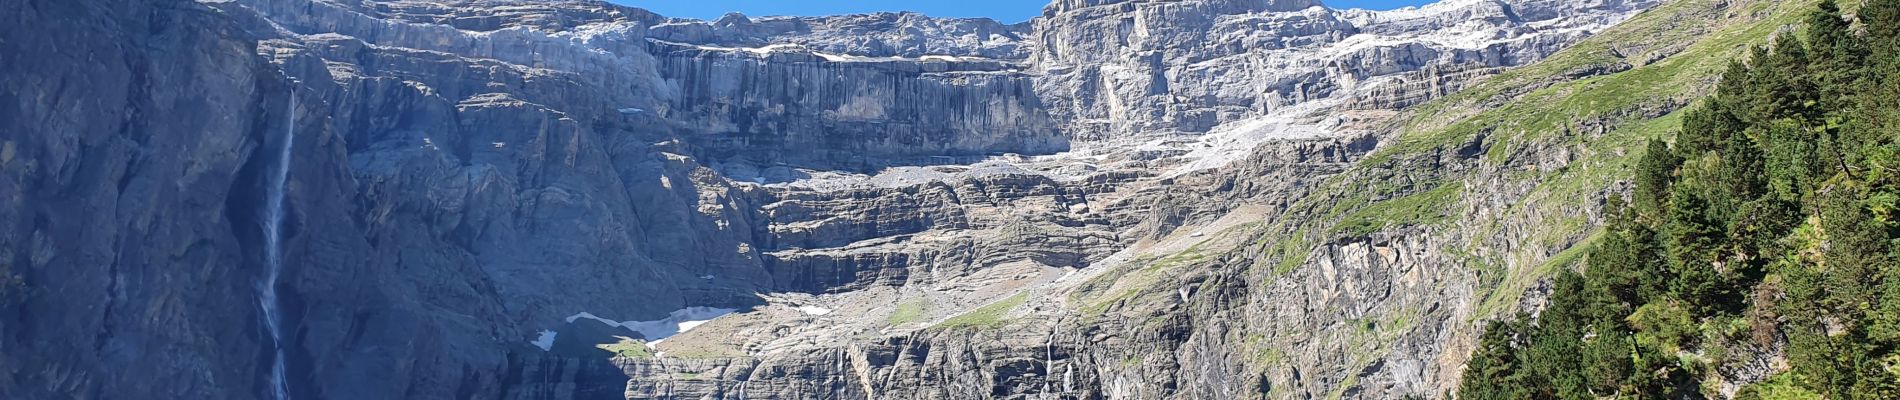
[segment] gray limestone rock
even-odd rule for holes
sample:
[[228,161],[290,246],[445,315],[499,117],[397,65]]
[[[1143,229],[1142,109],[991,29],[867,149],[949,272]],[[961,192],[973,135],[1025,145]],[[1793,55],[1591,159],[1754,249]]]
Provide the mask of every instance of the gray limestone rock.
[[[1057,0],[1027,23],[932,18],[912,13],[687,20],[592,0],[24,0],[0,11],[0,30],[0,347],[0,398],[265,398],[274,350],[256,294],[264,276],[264,175],[293,131],[281,280],[288,386],[294,398],[786,398],[1315,398],[1340,385],[1349,399],[1435,392],[1456,379],[1454,353],[1474,337],[1469,310],[1441,302],[1479,286],[1437,248],[1462,236],[1407,231],[1315,244],[1315,260],[1267,281],[1250,241],[1322,181],[1341,173],[1385,139],[1397,110],[1445,95],[1501,70],[1533,62],[1656,3],[1652,1],[1454,1],[1401,11],[1334,10],[1308,0]],[[1370,316],[1411,315],[1409,330],[1359,324],[1371,337],[1339,334]],[[1540,165],[1561,167],[1564,155],[1536,153]],[[1258,348],[1299,349],[1307,354],[1271,354]]]

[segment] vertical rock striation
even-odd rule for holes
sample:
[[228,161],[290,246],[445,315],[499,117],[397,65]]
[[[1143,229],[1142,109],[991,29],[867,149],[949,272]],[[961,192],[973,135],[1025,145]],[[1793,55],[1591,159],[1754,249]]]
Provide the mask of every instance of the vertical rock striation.
[[268,157],[257,155],[269,132],[283,132],[289,88],[274,68],[258,57],[247,33],[214,11],[191,1],[25,1],[0,6],[0,17],[9,22],[0,31],[0,151],[0,274],[9,278],[0,293],[0,398],[257,398],[266,396],[271,347],[252,289],[262,276],[259,207]]

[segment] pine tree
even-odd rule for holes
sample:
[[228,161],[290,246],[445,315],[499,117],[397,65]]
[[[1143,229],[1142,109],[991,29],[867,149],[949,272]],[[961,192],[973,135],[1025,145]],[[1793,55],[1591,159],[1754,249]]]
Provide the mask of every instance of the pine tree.
[[1721,161],[1718,166],[1715,176],[1726,190],[1718,191],[1710,194],[1723,197],[1716,201],[1718,205],[1732,207],[1761,196],[1766,193],[1768,184],[1764,156],[1749,134],[1730,135],[1721,153]]
[[1895,142],[1894,132],[1900,131],[1900,79],[1900,40],[1900,0],[1870,0],[1859,12],[1860,19],[1868,33],[1864,41],[1868,45],[1867,58],[1859,71],[1859,80],[1852,85],[1853,98],[1856,106],[1847,120],[1842,122],[1830,148],[1838,148],[1838,166],[1845,174],[1858,178],[1869,173],[1879,176],[1872,178],[1892,184],[1893,169],[1900,167],[1900,148]]
[[1847,20],[1841,17],[1841,11],[1834,0],[1823,0],[1816,10],[1812,11],[1807,18],[1808,30],[1807,40],[1811,55],[1811,75],[1817,88],[1819,110],[1829,114],[1836,114],[1846,109],[1865,57],[1866,49],[1861,40],[1855,37]]
[[[1703,378],[1714,376],[1702,359],[1678,354],[1718,354],[1727,341],[1726,322],[1746,313],[1758,344],[1786,338],[1785,355],[1792,370],[1776,380],[1833,399],[1900,399],[1900,244],[1900,63],[1900,0],[1870,0],[1859,13],[1867,34],[1857,33],[1830,0],[1806,17],[1810,27],[1804,41],[1782,36],[1772,49],[1754,48],[1749,64],[1732,63],[1713,96],[1686,112],[1674,146],[1652,139],[1635,167],[1632,203],[1608,202],[1606,231],[1588,257],[1584,274],[1560,273],[1541,317],[1493,324],[1465,377],[1465,398],[1702,398]],[[1768,392],[1746,389],[1743,394],[1762,395]]]
[[1514,400],[1530,398],[1530,391],[1526,385],[1521,384],[1515,342],[1523,329],[1522,321],[1529,320],[1528,315],[1521,315],[1513,321],[1494,321],[1488,325],[1480,339],[1479,347],[1475,351],[1475,355],[1468,363],[1462,379],[1465,384],[1460,387],[1458,398],[1464,400]]
[[1755,126],[1767,126],[1780,119],[1791,119],[1805,121],[1820,120],[1819,93],[1810,75],[1808,64],[1809,56],[1805,44],[1789,35],[1785,35],[1777,43],[1762,65],[1754,69],[1755,86],[1759,94],[1766,99],[1762,105],[1765,109],[1758,110],[1753,114],[1758,120],[1753,121]]
[[1746,125],[1735,113],[1748,109],[1753,95],[1746,84],[1750,73],[1748,67],[1740,61],[1731,61],[1722,81],[1718,84],[1717,94],[1706,100],[1702,106],[1687,110],[1682,128],[1676,141],[1676,151],[1679,159],[1692,159],[1699,158],[1707,153],[1718,151],[1727,143],[1727,136],[1740,132]]
[[1581,341],[1588,323],[1589,299],[1584,291],[1584,277],[1566,269],[1555,278],[1549,303],[1538,319],[1537,329],[1530,333],[1531,339],[1527,347],[1529,357],[1521,361],[1527,382],[1532,384],[1538,398],[1565,399],[1591,399],[1584,372]]
[[1888,239],[1861,205],[1862,198],[1858,190],[1848,186],[1837,186],[1826,189],[1821,199],[1819,220],[1827,241],[1825,248],[1826,277],[1829,289],[1830,305],[1840,312],[1855,318],[1872,306],[1871,300],[1875,298],[1874,283],[1879,268],[1886,263],[1886,243]]
[[1631,350],[1635,345],[1630,333],[1620,319],[1605,319],[1598,320],[1595,336],[1586,341],[1583,349],[1588,387],[1595,393],[1600,394],[1620,393],[1628,391],[1627,382],[1635,371],[1630,356]]
[[1633,210],[1623,207],[1620,200],[1613,200],[1609,206],[1610,214],[1609,226],[1602,241],[1587,258],[1588,290],[1601,294],[1600,304],[1593,312],[1600,317],[1606,316],[1618,319],[1628,315],[1631,305],[1642,304],[1667,294],[1667,271],[1656,235],[1647,225],[1639,221]]
[[1777,199],[1784,202],[1799,202],[1806,198],[1817,184],[1822,172],[1822,156],[1815,144],[1821,140],[1814,132],[1792,121],[1782,120],[1767,128],[1764,134],[1767,157],[1765,168],[1771,194]]
[[[1787,246],[1781,241],[1801,223],[1798,204],[1782,200],[1772,195],[1767,195],[1742,205],[1727,230],[1730,236],[1727,263],[1730,281],[1726,291],[1738,294],[1746,293],[1766,276],[1768,264],[1785,251]],[[1718,302],[1725,311],[1740,312],[1747,308],[1748,297],[1738,295],[1728,297]]]
[[1900,40],[1900,0],[1868,0],[1858,13],[1860,19],[1867,28],[1868,35],[1867,40],[1878,46],[1890,46],[1890,43],[1896,40]]
[[1652,220],[1660,219],[1668,201],[1671,181],[1673,182],[1675,173],[1682,160],[1661,140],[1652,138],[1648,143],[1644,156],[1638,161],[1635,198],[1637,215]]
[[1671,278],[1669,282],[1670,293],[1674,298],[1687,301],[1691,308],[1701,310],[1715,305],[1711,301],[1723,293],[1726,283],[1713,265],[1720,257],[1725,238],[1725,213],[1731,211],[1704,194],[1722,190],[1709,190],[1705,187],[1716,183],[1697,180],[1691,175],[1675,185],[1671,197],[1672,201],[1662,230]]

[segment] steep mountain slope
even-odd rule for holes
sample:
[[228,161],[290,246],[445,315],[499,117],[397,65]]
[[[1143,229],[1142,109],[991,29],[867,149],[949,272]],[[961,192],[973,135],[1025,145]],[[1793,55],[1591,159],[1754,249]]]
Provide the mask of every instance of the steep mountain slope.
[[1900,1],[1871,1],[1846,14],[1832,1],[1823,1],[1802,16],[1799,31],[1789,29],[1724,72],[1719,88],[1680,119],[1681,130],[1670,142],[1652,138],[1629,179],[1636,183],[1629,200],[1608,204],[1611,221],[1599,244],[1589,251],[1587,271],[1559,275],[1544,311],[1491,325],[1465,376],[1461,398],[1595,398],[1602,395],[1685,398],[1870,399],[1900,397],[1900,376],[1895,369],[1895,321],[1900,319],[1900,266],[1892,253],[1895,181],[1887,167],[1896,151],[1891,124],[1900,92],[1893,83],[1896,45],[1900,45]]
[[[1309,379],[1330,362],[1352,366],[1320,380],[1336,395],[1393,384],[1405,390],[1381,396],[1443,394],[1456,380],[1479,321],[1541,304],[1544,278],[1573,263],[1596,242],[1602,200],[1627,190],[1623,181],[1647,139],[1672,135],[1679,109],[1712,90],[1714,77],[1733,59],[1803,13],[1807,2],[1669,2],[1539,63],[1506,72],[1448,98],[1415,108],[1394,122],[1394,135],[1352,169],[1335,177],[1288,212],[1305,218],[1286,218],[1269,226],[1248,251],[1252,274],[1275,288],[1253,304],[1270,312],[1250,319],[1341,321],[1265,338],[1257,349],[1274,361],[1326,342],[1340,358],[1271,368],[1285,380]],[[1421,369],[1435,386],[1405,387]],[[1289,298],[1308,298],[1306,309],[1285,306]],[[1311,318],[1313,308],[1332,314],[1331,318]]]
[[254,44],[235,23],[186,1],[86,2],[27,0],[0,7],[0,59],[0,213],[0,397],[20,399],[79,398],[250,398],[264,393],[262,351],[271,345],[262,335],[247,261],[256,259],[254,221],[246,211],[260,184],[251,168],[263,162],[252,151],[267,139],[261,133],[281,122],[288,89],[273,66],[254,56]]
[[[1126,271],[1154,271],[1109,276],[1110,295],[1094,296],[1089,284],[1076,291],[1083,303],[1106,302],[1107,311],[1142,333],[1161,325],[1180,326],[1156,345],[1117,346],[1144,350],[1121,355],[1140,361],[1128,369],[1159,368],[1204,386],[1224,375],[1231,391],[1261,390],[1273,397],[1440,395],[1455,382],[1480,320],[1519,309],[1518,296],[1561,267],[1571,264],[1591,242],[1601,199],[1623,187],[1614,177],[1627,170],[1644,139],[1663,135],[1673,124],[1675,111],[1708,91],[1717,72],[1731,59],[1798,15],[1804,4],[1687,1],[1667,3],[1533,66],[1509,71],[1449,98],[1416,108],[1395,120],[1381,148],[1264,221],[1260,228],[1227,234],[1247,238],[1241,241],[1182,237],[1187,243],[1159,249]],[[1103,338],[1076,339],[1076,348],[1094,348]],[[1231,396],[1235,393],[1200,392],[1189,396]],[[1235,377],[1258,376],[1258,381],[1234,382]]]
[[[1792,6],[1763,1],[1455,1],[1391,12],[1340,10],[1292,0],[1058,1],[1032,23],[934,19],[911,14],[682,20],[599,2],[558,0],[29,1],[0,45],[5,67],[0,196],[18,206],[0,212],[0,307],[3,397],[267,397],[270,366],[284,362],[292,398],[1265,398],[1437,396],[1453,386],[1482,319],[1518,310],[1518,296],[1588,245],[1597,199],[1615,191],[1637,139],[1655,135],[1741,44],[1767,36]],[[291,142],[284,276],[269,282],[261,226],[267,172],[287,134]],[[278,361],[254,292],[260,284],[281,289],[288,357]]]

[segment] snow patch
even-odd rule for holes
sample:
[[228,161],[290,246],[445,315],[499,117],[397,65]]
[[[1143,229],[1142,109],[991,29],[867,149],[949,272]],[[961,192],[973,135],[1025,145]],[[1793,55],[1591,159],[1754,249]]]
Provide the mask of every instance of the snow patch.
[[594,320],[608,325],[627,329],[639,333],[650,345],[664,339],[687,331],[719,317],[738,311],[734,309],[704,307],[691,307],[674,311],[666,318],[650,321],[615,321],[599,317],[587,312],[583,312],[567,317],[566,322],[571,323],[583,318]]
[[550,330],[541,330],[537,338],[529,343],[545,351],[550,351],[553,345],[557,335],[557,332]]
[[813,306],[799,306],[796,310],[808,315],[820,316],[828,314],[832,312],[831,309]]

